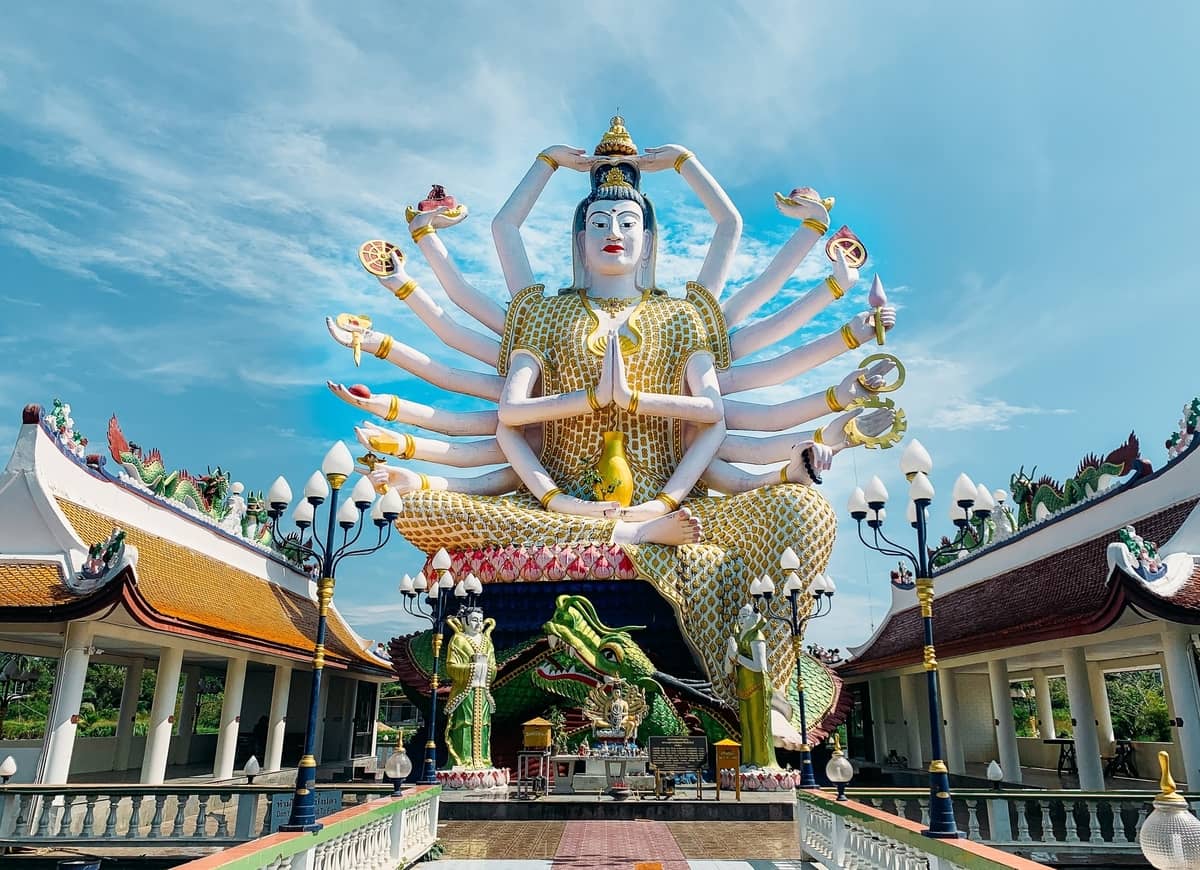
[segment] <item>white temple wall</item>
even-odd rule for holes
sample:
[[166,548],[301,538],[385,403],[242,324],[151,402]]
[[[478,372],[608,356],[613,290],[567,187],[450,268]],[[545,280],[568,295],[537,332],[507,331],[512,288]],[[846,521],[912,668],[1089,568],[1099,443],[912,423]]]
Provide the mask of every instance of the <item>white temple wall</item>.
[[984,674],[966,673],[959,671],[956,675],[958,714],[957,720],[964,759],[967,764],[986,763],[997,757],[997,750],[988,676]]
[[884,726],[887,736],[887,746],[896,748],[899,755],[906,755],[907,735],[902,710],[899,683],[899,678],[891,675],[879,681],[883,688],[884,710]]
[[[71,759],[70,775],[89,774],[113,770],[117,740],[115,736],[109,737],[77,737]],[[144,752],[146,739],[144,735],[133,735],[130,741],[129,763],[131,768],[140,768],[141,762]]]
[[13,784],[34,783],[42,752],[43,742],[40,738],[33,740],[7,740],[0,742],[0,760],[7,756],[12,756],[17,765],[17,772],[9,782]]

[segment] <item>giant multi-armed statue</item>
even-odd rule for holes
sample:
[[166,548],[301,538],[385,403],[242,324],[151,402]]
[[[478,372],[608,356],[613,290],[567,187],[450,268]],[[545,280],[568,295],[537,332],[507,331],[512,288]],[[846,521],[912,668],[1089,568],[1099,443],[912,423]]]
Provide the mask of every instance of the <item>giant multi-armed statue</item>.
[[[857,238],[844,227],[827,244],[833,272],[819,286],[769,316],[755,317],[828,230],[831,204],[806,187],[776,198],[779,211],[800,224],[764,272],[721,301],[741,235],[741,218],[728,197],[694,154],[675,144],[639,152],[618,117],[593,153],[557,145],[540,153],[492,224],[496,248],[511,298],[506,307],[474,287],[459,273],[439,233],[467,218],[467,208],[438,189],[408,215],[411,235],[448,297],[472,322],[446,312],[407,272],[400,250],[385,242],[368,243],[360,254],[366,267],[447,346],[487,365],[489,372],[452,367],[351,317],[328,323],[336,341],[387,361],[444,390],[493,402],[495,409],[460,412],[331,382],[328,387],[343,400],[403,429],[364,423],[357,436],[374,453],[396,458],[374,466],[373,480],[400,491],[405,505],[397,529],[425,554],[444,548],[488,585],[488,609],[505,625],[495,602],[523,597],[546,608],[534,617],[546,629],[498,654],[497,717],[535,715],[556,701],[568,707],[604,677],[625,679],[643,689],[652,706],[642,731],[731,730],[737,721],[737,687],[726,675],[726,641],[753,578],[777,572],[781,553],[790,546],[801,558],[800,576],[809,580],[825,570],[834,541],[836,517],[816,486],[838,452],[853,445],[891,446],[904,430],[903,414],[883,397],[895,359],[879,353],[840,381],[813,394],[767,405],[728,397],[745,391],[782,384],[868,342],[882,345],[896,318],[877,280],[867,310],[852,314],[841,328],[771,357],[758,352],[795,335],[811,318],[855,288],[866,255]],[[715,232],[694,280],[684,288],[659,288],[655,275],[659,215],[640,187],[644,174],[676,170],[715,220]],[[568,235],[575,269],[569,287],[547,291],[534,275],[520,229],[544,188],[560,169],[586,182]],[[615,613],[605,591],[633,581],[648,583],[669,606],[691,675],[672,675],[650,660],[628,628],[611,628],[603,622],[644,622],[645,613]],[[428,641],[414,636],[398,646],[399,669],[414,695],[428,690],[415,677],[428,669]],[[795,682],[793,645],[771,635],[770,684],[781,688]],[[551,607],[529,587],[552,582],[556,595],[572,591],[571,583],[588,584],[590,606],[566,594]],[[830,686],[808,718],[818,723],[837,694],[831,677],[814,660],[812,667]],[[405,461],[420,460],[455,469],[444,475],[415,471]],[[738,463],[773,466],[760,474],[742,469]],[[822,426],[795,430],[826,415],[837,415]],[[775,709],[794,714],[780,690]]]

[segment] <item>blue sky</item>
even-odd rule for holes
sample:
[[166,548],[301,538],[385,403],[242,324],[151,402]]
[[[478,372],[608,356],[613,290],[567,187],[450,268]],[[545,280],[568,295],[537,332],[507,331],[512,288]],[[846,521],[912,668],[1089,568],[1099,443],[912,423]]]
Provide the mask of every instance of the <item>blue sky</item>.
[[[113,411],[133,441],[160,447],[169,465],[202,470],[218,462],[254,489],[285,473],[297,489],[334,438],[350,439],[358,415],[324,390],[326,377],[447,404],[419,381],[368,357],[361,370],[324,334],[323,315],[362,310],[393,334],[425,334],[355,263],[356,246],[371,237],[407,242],[402,210],[438,181],[473,208],[470,220],[442,236],[477,286],[504,298],[488,224],[539,149],[560,142],[591,148],[618,106],[641,147],[677,141],[694,150],[731,194],[747,222],[737,279],[752,278],[793,228],[772,209],[772,192],[808,184],[839,200],[833,218],[856,229],[901,311],[889,347],[909,365],[909,384],[896,396],[935,460],[934,484],[946,495],[959,469],[997,488],[1023,463],[1062,478],[1086,452],[1111,450],[1134,428],[1156,467],[1182,404],[1198,392],[1192,361],[1197,266],[1191,251],[1200,183],[1195,154],[1195,4],[1040,3],[656,4],[429,4],[256,2],[236,4],[84,3],[8,9],[0,45],[0,443],[12,442],[23,403],[63,397],[96,446]],[[885,563],[865,558],[844,524],[831,569],[841,588],[836,614],[814,625],[810,636],[831,646],[864,640],[890,600]],[[336,601],[363,634],[380,638],[405,630],[395,584],[419,559],[400,545],[343,569]],[[666,229],[659,279],[679,287],[700,269],[706,216],[673,172],[648,179]],[[525,233],[535,270],[549,284],[568,282],[567,218],[581,191],[579,175],[557,173]],[[899,493],[898,451],[841,456],[824,487],[840,513],[850,487],[877,472]],[[766,397],[802,394],[837,381],[854,361],[847,356]],[[803,265],[778,305],[820,276],[818,259]],[[837,324],[864,305],[867,280],[829,316]],[[419,338],[414,344],[446,360],[453,354]],[[421,263],[413,271],[440,292]]]

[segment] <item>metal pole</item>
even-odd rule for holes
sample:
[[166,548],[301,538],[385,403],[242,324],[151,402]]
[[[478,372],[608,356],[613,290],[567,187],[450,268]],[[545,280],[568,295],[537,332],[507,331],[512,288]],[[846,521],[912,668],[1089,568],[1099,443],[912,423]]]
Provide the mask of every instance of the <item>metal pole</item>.
[[328,475],[331,488],[325,546],[322,562],[322,575],[318,583],[318,595],[319,613],[304,750],[298,766],[292,810],[287,824],[280,827],[281,831],[316,831],[324,827],[316,820],[315,789],[316,770],[315,753],[315,739],[324,665],[327,616],[334,589],[333,566],[333,543],[339,493],[345,478],[340,475]]
[[800,711],[802,746],[801,744],[801,788],[817,788],[812,762],[805,702],[805,685],[802,670],[802,639],[798,608],[799,590],[793,590],[790,595],[791,617],[790,625],[796,662],[796,671],[798,702]]
[[932,607],[934,592],[928,557],[925,509],[930,502],[925,499],[915,500],[917,522],[918,558],[917,598],[921,609],[924,634],[924,666],[926,673],[930,715],[930,728],[932,759],[928,768],[930,776],[929,828],[921,833],[934,838],[960,838],[965,835],[958,830],[955,820],[947,769],[943,756],[941,731],[942,721],[938,689],[937,666],[934,644]]
[[[442,637],[443,602],[452,590],[439,589],[439,595],[432,601],[433,629],[432,643],[433,659],[432,674],[430,683],[431,688],[430,711],[424,764],[420,784],[436,784],[437,753],[436,738],[437,693],[439,685],[438,667]],[[438,583],[435,578],[432,583]]]

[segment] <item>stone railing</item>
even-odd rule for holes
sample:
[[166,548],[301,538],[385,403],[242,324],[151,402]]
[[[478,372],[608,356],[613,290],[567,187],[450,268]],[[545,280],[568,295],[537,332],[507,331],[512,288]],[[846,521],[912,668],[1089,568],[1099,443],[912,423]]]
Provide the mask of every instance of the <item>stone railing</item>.
[[852,800],[838,802],[831,795],[812,790],[798,791],[797,812],[801,848],[811,860],[827,870],[850,868],[857,870],[1038,870],[1042,865],[969,840],[950,840],[932,839],[922,835],[920,824]]
[[324,827],[317,833],[276,833],[182,865],[180,870],[311,870],[390,870],[407,867],[425,855],[436,842],[440,786],[417,786],[399,798],[378,798],[322,818]]
[[[989,844],[1010,852],[1035,856],[1040,860],[1059,860],[1069,856],[1101,853],[1139,855],[1137,836],[1152,807],[1154,792],[1121,791],[1089,792],[1062,790],[956,791],[953,796],[955,814],[959,827],[971,840]],[[857,801],[911,821],[928,824],[928,790],[919,789],[852,789],[847,792]],[[1194,809],[1200,796],[1188,795]]]
[[[233,845],[267,835],[271,829],[271,796],[292,794],[289,787],[277,785],[252,786],[246,785],[70,785],[0,785],[0,846],[114,847],[135,842],[140,849]],[[390,792],[390,786],[344,785],[318,788],[319,803],[321,794],[340,793],[342,807],[357,805]]]

